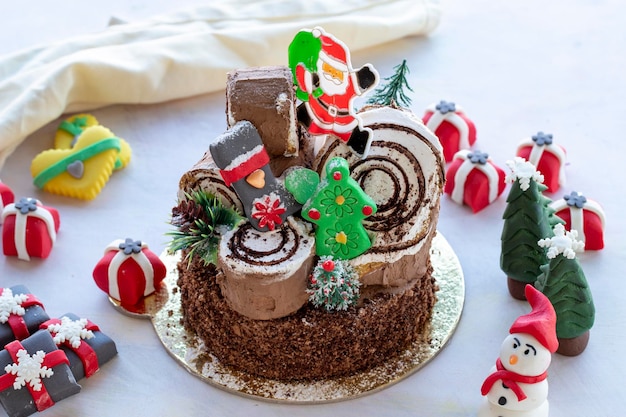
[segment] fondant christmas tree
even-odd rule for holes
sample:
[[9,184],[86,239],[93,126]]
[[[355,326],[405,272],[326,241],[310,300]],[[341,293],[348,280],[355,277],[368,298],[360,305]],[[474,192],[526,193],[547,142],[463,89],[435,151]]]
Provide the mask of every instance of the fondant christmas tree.
[[407,76],[410,72],[405,59],[403,62],[394,67],[394,74],[389,77],[384,78],[386,83],[374,91],[373,96],[366,102],[369,104],[376,104],[388,106],[395,104],[406,107],[409,107],[411,103],[411,98],[407,96],[405,89],[412,92],[413,91],[409,85],[408,86]]
[[541,291],[549,298],[557,313],[556,333],[560,344],[558,353],[570,356],[578,355],[585,349],[589,336],[589,331],[593,325],[595,316],[595,309],[590,289],[583,271],[576,257],[576,253],[584,250],[584,242],[577,240],[577,231],[574,230],[567,232],[562,224],[557,224],[554,228],[554,236],[538,241],[539,246],[547,248],[547,256],[550,260],[548,264],[542,266],[535,285]]
[[536,243],[541,239],[552,236],[552,227],[561,221],[554,214],[554,210],[549,207],[551,200],[541,193],[547,188],[543,185],[543,177],[532,164],[517,156],[514,160],[506,162],[512,173],[505,180],[513,183],[507,199],[507,206],[503,214],[504,222],[501,238],[501,256],[500,261],[501,269],[507,274],[509,291],[514,298],[525,299],[524,288],[526,284],[533,284],[540,273],[540,266],[548,263],[547,252]]
[[334,260],[328,256],[322,256],[311,274],[309,287],[307,291],[309,295],[309,300],[317,307],[323,306],[327,311],[336,310],[346,310],[358,301],[359,295],[360,282],[356,273],[349,263],[341,260]]

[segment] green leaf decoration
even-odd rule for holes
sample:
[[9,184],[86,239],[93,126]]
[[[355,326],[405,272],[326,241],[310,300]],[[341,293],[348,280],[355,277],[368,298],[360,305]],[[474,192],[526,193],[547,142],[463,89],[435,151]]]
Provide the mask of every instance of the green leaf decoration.
[[316,171],[304,168],[300,168],[292,171],[288,173],[285,179],[285,187],[294,197],[298,203],[303,204],[313,196],[320,182],[319,176]]

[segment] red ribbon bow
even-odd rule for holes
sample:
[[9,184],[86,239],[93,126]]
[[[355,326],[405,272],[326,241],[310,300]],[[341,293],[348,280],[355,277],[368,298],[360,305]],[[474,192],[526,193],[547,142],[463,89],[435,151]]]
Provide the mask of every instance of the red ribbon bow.
[[[36,407],[38,411],[42,411],[54,405],[54,402],[50,396],[44,384],[38,392],[34,390],[28,382],[26,386],[33,399]],[[69,361],[65,353],[59,349],[46,354],[41,365],[50,368],[63,364],[69,365]],[[20,350],[26,350],[20,342],[16,340],[6,345],[5,348],[11,357],[15,364],[18,361],[17,355]],[[0,391],[4,391],[12,386],[17,378],[17,375],[6,373],[0,377]]]

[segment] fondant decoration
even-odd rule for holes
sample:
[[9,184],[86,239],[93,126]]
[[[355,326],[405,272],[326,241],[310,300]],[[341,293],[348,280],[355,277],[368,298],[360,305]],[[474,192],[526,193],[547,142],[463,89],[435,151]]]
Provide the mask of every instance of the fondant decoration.
[[0,346],[4,346],[8,343],[14,340],[24,340],[39,329],[39,325],[49,319],[40,300],[35,296],[23,285],[18,285],[7,288],[0,288]]
[[372,246],[370,237],[362,223],[364,219],[376,213],[377,209],[376,204],[373,199],[364,192],[356,181],[351,178],[348,163],[344,158],[336,157],[330,160],[325,168],[326,172],[325,177],[319,184],[313,196],[303,205],[302,216],[316,225],[316,253],[321,256],[327,255],[340,259],[352,259],[363,253]]
[[[246,216],[254,227],[260,231],[271,231],[283,224],[288,216],[297,212],[301,206],[276,178],[269,167],[269,156],[266,151],[256,128],[248,121],[240,121],[215,140],[210,146],[210,152],[217,166],[221,168],[220,173],[226,186],[232,186],[235,190],[241,201]],[[263,184],[257,181],[261,175],[259,171],[263,172]],[[247,180],[251,176],[253,185]]]
[[299,139],[297,131],[296,102],[291,73],[287,66],[270,66],[242,69],[229,73],[226,87],[227,113],[228,126],[232,128],[238,121],[247,120],[256,127],[270,158],[283,156],[292,157],[298,154],[299,148]]
[[179,229],[167,234],[173,237],[169,247],[170,252],[186,251],[186,259],[190,261],[194,256],[198,256],[204,261],[205,265],[212,264],[217,264],[217,253],[221,236],[241,221],[242,217],[234,209],[224,206],[220,199],[209,193],[201,191],[196,191],[190,194],[185,194],[185,198],[172,210],[172,218],[171,223]]
[[365,156],[370,148],[371,130],[362,127],[361,119],[354,110],[353,101],[355,97],[362,96],[375,87],[378,82],[378,73],[369,63],[356,70],[352,66],[349,49],[339,40],[319,27],[312,30],[303,30],[298,32],[289,46],[289,63],[297,90],[297,96],[304,102],[298,112],[299,120],[308,127],[309,132],[313,135],[332,134],[348,144],[358,155]]
[[444,158],[446,162],[451,162],[457,151],[470,149],[472,145],[476,142],[476,129],[475,125],[466,115],[462,108],[454,103],[442,100],[438,103],[434,103],[428,106],[422,120],[430,130],[435,133],[442,145]]
[[309,295],[309,300],[315,307],[324,307],[327,311],[338,310],[346,310],[351,306],[357,303],[360,294],[359,289],[361,284],[358,275],[352,266],[348,263],[339,259],[334,259],[329,256],[322,256],[313,270],[307,291]]
[[412,88],[408,85],[407,77],[410,72],[405,58],[402,63],[397,65],[393,68],[394,72],[392,76],[385,78],[386,83],[382,86],[376,89],[371,97],[367,101],[368,104],[374,104],[386,106],[393,105],[403,106],[407,108],[411,106],[411,99],[404,90],[406,89],[412,92]]
[[549,413],[547,371],[551,361],[551,354],[557,350],[558,344],[555,332],[556,316],[553,306],[545,296],[530,285],[525,286],[526,297],[532,308],[531,312],[518,318],[511,327],[509,335],[502,344],[499,356],[490,374],[485,380],[481,388],[481,393],[487,400],[478,413],[478,417],[497,417],[504,416],[527,417],[547,417]]
[[550,299],[556,311],[556,331],[559,341],[559,348],[558,353],[569,356],[575,356],[585,351],[589,338],[589,331],[593,325],[595,318],[595,309],[590,289],[581,266],[576,257],[576,253],[582,251],[584,247],[584,243],[578,240],[576,230],[566,231],[562,224],[557,224],[554,228],[554,236],[543,239],[537,243],[542,247],[547,248],[549,263],[541,267],[541,272],[535,285],[541,291]]
[[[13,203],[15,198],[13,192],[9,186],[5,184],[0,181],[0,214],[1,214],[4,208],[9,204]],[[0,225],[2,225],[2,217],[0,216]]]
[[55,149],[43,151],[34,158],[31,165],[31,173],[34,179],[34,184],[39,188],[51,193],[86,200],[90,200],[96,197],[107,182],[114,168],[121,149],[120,138],[114,136],[110,130],[101,126],[93,126],[88,128],[80,134],[75,145],[70,149]]
[[456,204],[470,206],[475,214],[494,202],[503,192],[506,186],[505,173],[501,168],[494,164],[488,154],[478,151],[461,150],[455,154],[454,158],[446,173],[446,182],[444,190]]
[[537,243],[541,239],[552,236],[552,229],[555,224],[562,221],[554,215],[554,210],[549,207],[551,200],[541,193],[547,188],[543,185],[543,177],[534,165],[517,156],[513,161],[506,162],[512,173],[506,177],[506,181],[512,183],[507,200],[507,206],[503,214],[504,222],[501,238],[501,251],[500,264],[501,268],[508,276],[508,286],[510,294],[516,299],[524,299],[524,288],[526,284],[533,284],[540,273],[540,266],[546,264],[548,260],[544,249],[540,248]]
[[557,216],[565,222],[565,228],[569,230],[576,230],[580,240],[584,242],[584,250],[599,250],[604,248],[605,213],[601,206],[593,200],[586,198],[583,194],[573,191],[568,195],[566,195],[561,199],[553,201],[549,206],[555,211]]
[[269,320],[287,316],[296,312],[307,302],[308,296],[306,292],[308,276],[312,268],[315,251],[315,238],[310,224],[290,216],[280,229],[262,232],[253,228],[250,222],[243,222],[223,235],[219,245],[218,258],[218,266],[222,272],[218,281],[221,295],[232,309],[238,313],[254,320]]
[[40,201],[33,198],[21,198],[18,202],[7,205],[2,212],[2,219],[3,227],[2,231],[3,251],[6,256],[17,256],[19,259],[29,261],[32,257],[47,258],[53,248],[60,225],[60,219],[57,209],[42,205]]
[[[84,130],[92,126],[98,126],[100,122],[92,115],[87,113],[74,115],[64,120],[60,123],[55,136],[54,145],[55,149],[70,149],[74,147],[79,137]],[[118,137],[120,144],[120,151],[116,160],[114,169],[117,170],[124,168],[130,162],[132,151],[130,145],[123,139]]]
[[285,188],[293,195],[297,202],[304,204],[315,192],[320,182],[319,174],[315,171],[305,168],[300,168],[290,171],[285,178]]
[[343,157],[349,162],[351,175],[359,185],[376,203],[377,212],[364,220],[363,224],[367,231],[377,234],[371,248],[363,255],[349,261],[357,271],[370,271],[366,274],[361,274],[362,294],[367,287],[374,286],[391,289],[407,285],[414,280],[421,279],[427,272],[427,265],[421,260],[428,256],[431,240],[435,236],[441,195],[444,187],[445,171],[441,145],[435,135],[410,110],[388,106],[370,106],[360,113],[364,126],[372,128],[373,136],[371,148],[366,158],[362,159],[352,152],[342,141],[328,140],[317,155],[313,167],[324,178],[323,170],[333,157]]
[[101,365],[112,359],[117,353],[116,345],[108,336],[102,333],[97,325],[87,319],[79,317],[71,313],[66,313],[58,319],[50,319],[41,324],[40,328],[48,331],[53,337],[54,342],[67,355],[72,373],[77,380],[94,375],[99,370]]
[[14,341],[6,345],[4,350],[0,351],[0,401],[9,417],[24,417],[49,408],[63,399],[80,392],[81,387],[77,383],[69,367],[69,362],[64,352],[58,349],[49,333],[44,331],[39,331],[23,341]]
[[93,277],[98,287],[113,299],[118,301],[123,305],[132,306],[138,304],[145,297],[155,292],[159,287],[166,274],[166,267],[156,254],[151,251],[145,242],[127,238],[114,240],[105,249],[104,255],[94,268]]
[[566,152],[564,148],[554,142],[552,134],[548,134],[541,131],[531,137],[521,141],[516,152],[516,156],[522,157],[537,167],[544,177],[544,183],[547,187],[547,191],[552,193],[558,190],[565,182],[565,174]]

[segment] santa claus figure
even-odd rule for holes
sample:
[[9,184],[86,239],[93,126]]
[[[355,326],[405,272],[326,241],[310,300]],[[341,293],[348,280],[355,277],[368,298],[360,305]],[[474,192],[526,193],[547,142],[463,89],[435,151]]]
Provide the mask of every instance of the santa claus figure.
[[499,357],[491,373],[485,380],[481,388],[482,394],[488,399],[478,413],[478,417],[547,417],[549,413],[547,371],[551,360],[551,356],[558,348],[556,333],[556,312],[547,297],[530,285],[526,285],[525,294],[532,308],[529,314],[519,317],[510,328],[510,334],[503,342]]
[[357,154],[365,156],[369,148],[372,133],[370,129],[363,128],[360,120],[354,110],[352,103],[355,97],[361,96],[376,86],[379,78],[377,71],[368,63],[357,70],[352,68],[349,51],[342,42],[318,27],[310,31],[304,30],[299,32],[289,46],[289,64],[293,73],[298,97],[304,102],[298,109],[298,119],[307,126],[312,135],[332,134],[348,144]]

